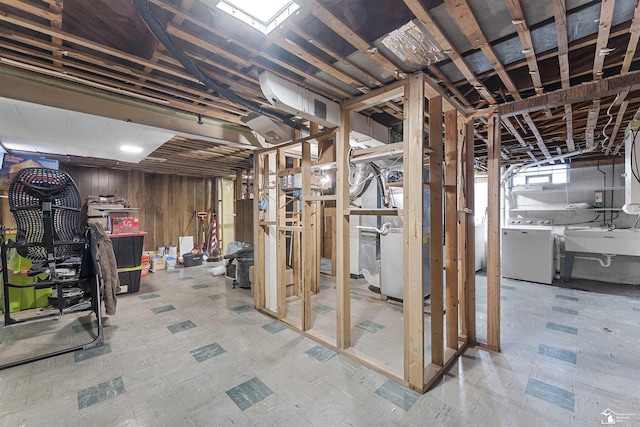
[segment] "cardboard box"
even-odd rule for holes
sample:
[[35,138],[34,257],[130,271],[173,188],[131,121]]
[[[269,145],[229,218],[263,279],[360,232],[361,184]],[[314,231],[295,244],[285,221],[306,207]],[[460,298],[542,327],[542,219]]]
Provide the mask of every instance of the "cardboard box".
[[[286,283],[287,287],[286,296],[292,296],[294,293],[294,282],[293,269],[287,268],[285,275]],[[252,285],[254,282],[254,266],[249,266],[249,281]],[[253,285],[251,288],[253,289]]]
[[152,256],[151,261],[151,271],[166,269],[166,262],[163,256]]
[[98,217],[90,218],[92,217],[88,218],[87,217],[87,222],[90,223],[97,222],[101,223],[104,229],[107,230],[108,228],[108,222],[106,217]]
[[20,156],[7,153],[3,153],[2,166],[0,170],[0,186],[8,186],[17,173],[19,171],[26,168],[33,167],[53,169],[59,169],[59,162],[55,160],[50,159],[26,156]]
[[138,233],[140,230],[139,218],[123,217],[118,217],[116,218],[112,218],[112,223],[111,232],[115,234],[120,233]]

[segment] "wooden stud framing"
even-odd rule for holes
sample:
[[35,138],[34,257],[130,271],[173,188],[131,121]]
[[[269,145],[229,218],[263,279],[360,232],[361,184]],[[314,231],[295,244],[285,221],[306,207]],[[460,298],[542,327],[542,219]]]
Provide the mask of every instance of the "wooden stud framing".
[[501,178],[500,171],[500,117],[495,114],[489,115],[488,132],[489,147],[488,168],[489,181],[488,186],[488,242],[487,247],[488,251],[487,258],[487,346],[494,351],[500,351],[500,222],[500,182]]
[[[439,93],[432,90],[423,72],[416,72],[406,82],[390,84],[387,94],[382,90],[373,91],[342,105],[336,145],[336,194],[332,196],[312,196],[310,180],[304,179],[311,176],[310,145],[335,133],[335,129],[318,134],[316,126],[312,126],[312,137],[257,151],[258,200],[264,190],[260,172],[268,155],[277,159],[276,176],[280,177],[295,173],[303,174],[302,212],[287,212],[280,208],[277,214],[278,258],[285,254],[283,244],[285,230],[303,236],[301,251],[303,271],[302,290],[303,315],[300,323],[286,317],[286,302],[284,280],[284,264],[278,259],[278,313],[264,309],[264,289],[256,290],[256,306],[261,303],[262,311],[272,315],[304,334],[371,368],[420,392],[424,392],[440,378],[466,347],[470,337],[475,337],[475,325],[470,316],[475,316],[473,256],[458,256],[459,251],[468,250],[473,222],[468,197],[472,203],[473,171],[473,151],[466,158],[466,202],[458,209],[458,145],[462,146],[465,134],[467,147],[473,147],[473,123],[468,124],[450,104],[446,104],[446,185],[443,185],[443,100]],[[350,215],[395,215],[403,217],[403,250],[406,254],[403,267],[404,321],[404,372],[351,347],[350,266]],[[395,185],[404,188],[403,209],[349,208],[348,166],[350,113],[404,94],[404,141],[366,150],[361,150],[352,158],[392,151],[403,157],[404,181]],[[319,236],[320,206],[324,200],[336,200],[336,217],[335,260],[337,292],[336,311],[336,342],[312,329],[310,311],[312,288],[318,285],[318,249]],[[423,243],[423,198],[425,187],[430,189],[430,233],[428,240],[430,250],[431,316],[431,362],[426,361],[424,352]],[[447,210],[447,252],[449,279],[447,283],[447,334],[444,330],[443,246],[443,188],[446,192]],[[286,165],[286,151],[294,144],[302,144],[301,164]],[[257,212],[256,232],[264,234],[270,223]],[[425,148],[425,104],[429,104],[429,147]],[[278,185],[278,207],[284,206],[287,200]],[[428,164],[430,181],[424,182],[423,169]],[[467,227],[458,226],[458,210]],[[264,269],[264,260],[256,259],[256,266]],[[429,161],[415,162],[416,158],[424,159],[429,154]]]
[[443,329],[444,313],[443,288],[443,262],[442,258],[443,236],[442,195],[442,164],[443,152],[442,129],[442,104],[440,96],[429,99],[429,147],[431,151],[429,169],[430,197],[430,226],[431,234],[429,238],[431,263],[430,265],[431,301],[431,363],[439,367],[444,365],[444,333]]
[[[446,257],[446,347],[452,349],[458,349],[458,260],[458,193],[457,189],[458,175],[458,134],[457,129],[458,113],[455,109],[445,112],[445,151],[444,155],[445,193],[445,233]],[[430,120],[435,119],[430,116]]]
[[[306,331],[311,328],[311,290],[318,267],[315,261],[316,257],[314,252],[317,252],[317,234],[314,229],[312,209],[314,202],[303,202],[303,231],[301,236],[302,244],[300,250],[302,253],[302,296],[303,300],[302,309],[302,330]],[[306,142],[302,144],[302,199],[304,200],[311,195],[311,187],[310,183],[311,173],[311,148],[310,143]],[[317,133],[317,126],[312,127],[312,134]]]
[[[277,224],[277,249],[276,253],[277,263],[277,307],[278,317],[282,319],[286,318],[287,314],[286,287],[286,229],[283,229],[287,222],[285,204],[286,206],[286,195],[280,186],[281,181],[278,179],[276,185],[278,190],[276,194]],[[277,170],[283,169],[287,166],[285,162],[286,158],[284,150],[279,150],[276,154]]]
[[336,174],[336,221],[335,225],[336,231],[336,264],[337,298],[336,304],[337,320],[337,348],[347,350],[351,345],[350,282],[350,220],[348,212],[349,202],[349,187],[348,178],[349,170],[348,163],[350,119],[350,111],[342,108],[340,115],[340,130],[338,134],[336,152],[336,162],[338,166]]
[[422,248],[423,236],[423,165],[415,159],[422,158],[425,132],[425,94],[422,72],[410,76],[405,95],[405,109],[404,144],[406,150],[403,160],[404,192],[403,241],[403,283],[404,317],[404,377],[414,389],[422,390],[424,383],[424,320]]
[[265,191],[264,184],[264,167],[266,154],[257,154],[254,158],[255,163],[254,168],[254,249],[254,280],[253,284],[254,304],[256,309],[260,310],[265,308],[265,230],[262,224],[264,221],[264,214],[259,205]]
[[473,211],[475,198],[474,193],[475,182],[474,177],[474,131],[473,120],[460,127],[461,136],[465,142],[462,145],[464,151],[464,155],[462,163],[459,167],[464,167],[463,183],[465,204],[461,204],[460,208],[464,213],[466,220],[463,236],[460,237],[465,241],[465,246],[461,245],[459,249],[463,249],[466,256],[464,267],[464,271],[465,275],[462,282],[463,284],[461,291],[461,328],[462,334],[466,336],[469,342],[476,342],[476,309],[475,286],[475,228]]

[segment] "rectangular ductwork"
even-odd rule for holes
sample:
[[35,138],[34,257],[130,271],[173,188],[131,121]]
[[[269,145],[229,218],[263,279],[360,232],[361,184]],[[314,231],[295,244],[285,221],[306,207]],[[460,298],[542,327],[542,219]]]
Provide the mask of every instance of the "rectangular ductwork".
[[[311,91],[268,72],[264,72],[259,75],[260,86],[267,100],[275,107],[282,111],[302,117],[325,127],[334,127],[340,124],[340,108],[339,104]],[[389,143],[389,129],[383,125],[357,112],[351,112],[351,130],[350,139],[368,146],[380,145]]]

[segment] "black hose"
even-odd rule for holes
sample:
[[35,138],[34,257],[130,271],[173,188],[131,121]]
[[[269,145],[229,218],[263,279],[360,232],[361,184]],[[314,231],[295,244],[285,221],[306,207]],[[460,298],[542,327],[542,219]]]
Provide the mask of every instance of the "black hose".
[[229,100],[252,111],[283,123],[295,129],[303,131],[309,131],[308,128],[294,121],[288,116],[281,115],[271,111],[264,109],[258,105],[239,96],[234,92],[219,84],[202,72],[189,57],[188,58],[165,30],[163,26],[157,18],[152,12],[149,6],[148,0],[133,0],[135,8],[149,29],[155,37],[189,73],[195,77],[203,84]]

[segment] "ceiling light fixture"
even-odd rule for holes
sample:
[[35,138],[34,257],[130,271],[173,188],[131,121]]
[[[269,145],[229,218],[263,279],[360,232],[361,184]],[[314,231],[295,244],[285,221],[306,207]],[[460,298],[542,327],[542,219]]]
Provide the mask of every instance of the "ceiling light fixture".
[[129,145],[122,145],[120,148],[121,151],[129,153],[139,153],[143,151],[143,148],[141,147]]
[[616,49],[612,48],[604,47],[606,48],[601,48],[599,52],[601,56],[606,55],[614,51]]

